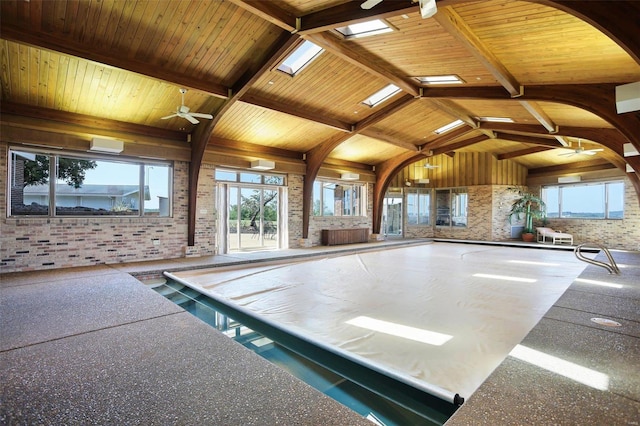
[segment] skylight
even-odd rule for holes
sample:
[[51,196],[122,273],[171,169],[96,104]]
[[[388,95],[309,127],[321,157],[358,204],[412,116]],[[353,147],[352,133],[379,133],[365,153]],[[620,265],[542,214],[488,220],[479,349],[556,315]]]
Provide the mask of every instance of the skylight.
[[292,76],[294,76],[322,53],[323,49],[320,47],[309,41],[304,41],[301,45],[286,58],[278,68],[278,70],[282,71]]
[[489,122],[508,123],[513,123],[514,121],[513,119],[506,117],[496,117],[486,116],[484,117],[477,117],[478,120],[482,122]]
[[375,93],[368,98],[363,101],[363,104],[367,105],[372,108],[385,101],[394,95],[400,92],[400,88],[392,84],[388,85],[379,91]]
[[462,125],[464,122],[461,120],[457,120],[455,121],[450,123],[435,130],[434,133],[439,134],[441,134],[451,130]]
[[439,75],[437,76],[429,76],[415,77],[419,82],[423,84],[435,85],[442,84],[461,84],[465,81],[456,75]]
[[379,19],[363,22],[350,25],[343,27],[336,28],[336,30],[342,34],[346,39],[355,38],[359,38],[381,34],[393,31],[393,29],[383,21]]

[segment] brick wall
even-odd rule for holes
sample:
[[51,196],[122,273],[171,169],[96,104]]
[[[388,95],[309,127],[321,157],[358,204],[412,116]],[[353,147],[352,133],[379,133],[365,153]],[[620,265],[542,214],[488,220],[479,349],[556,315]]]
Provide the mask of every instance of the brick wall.
[[[574,244],[589,243],[598,243],[610,249],[633,250],[640,250],[640,207],[638,197],[630,180],[626,178],[624,179],[625,189],[624,220],[595,219],[572,219],[554,218],[548,219],[547,227],[574,235]],[[540,187],[529,188],[536,193],[540,191]],[[538,221],[534,226],[543,226]]]
[[321,233],[322,229],[366,228],[368,228],[371,234],[372,230],[373,198],[373,184],[366,184],[367,192],[367,208],[366,210],[367,216],[351,217],[345,216],[329,217],[311,216],[310,221],[308,238],[313,246],[321,244]]
[[[188,162],[174,162],[173,201],[173,218],[146,217],[140,218],[125,217],[117,218],[111,217],[53,218],[31,217],[7,218],[6,206],[7,174],[7,148],[5,144],[0,144],[0,255],[0,272],[6,272],[51,269],[98,264],[109,264],[145,260],[184,257],[187,236]],[[203,217],[199,217],[203,224],[204,232],[199,222],[198,239],[200,253],[211,253],[212,233],[210,221]],[[207,193],[207,181],[213,181],[210,176],[201,179],[202,194]],[[207,197],[199,197],[203,199],[212,198],[210,192]]]

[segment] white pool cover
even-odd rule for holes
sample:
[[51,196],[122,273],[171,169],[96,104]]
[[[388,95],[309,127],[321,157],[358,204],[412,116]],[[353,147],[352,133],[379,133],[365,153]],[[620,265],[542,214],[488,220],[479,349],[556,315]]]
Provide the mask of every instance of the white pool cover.
[[214,268],[175,273],[171,277],[223,302],[261,319],[266,322],[448,401],[453,401],[454,395],[468,398],[527,334],[587,265],[577,260],[572,252],[469,244],[433,243],[415,246],[281,264],[254,264],[225,268]]

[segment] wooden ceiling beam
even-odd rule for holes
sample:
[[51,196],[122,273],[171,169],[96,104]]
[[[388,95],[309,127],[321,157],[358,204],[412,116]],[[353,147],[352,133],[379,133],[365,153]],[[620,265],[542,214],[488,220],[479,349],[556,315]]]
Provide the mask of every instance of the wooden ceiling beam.
[[155,127],[96,117],[87,115],[40,107],[31,106],[7,101],[0,102],[1,117],[2,121],[7,121],[12,114],[16,116],[29,117],[36,119],[63,123],[70,126],[76,126],[76,133],[94,134],[99,133],[103,136],[123,137],[123,134],[127,134],[185,142],[187,141],[187,133],[178,131],[163,129]]
[[386,135],[379,131],[372,129],[365,129],[365,130],[358,132],[362,135],[379,140],[386,143],[405,149],[409,151],[419,151],[418,146],[412,143],[390,137]]
[[616,166],[606,160],[598,159],[594,160],[584,161],[552,166],[528,169],[528,178],[562,174],[567,173],[583,173],[616,168]]
[[353,124],[317,114],[308,112],[307,110],[295,107],[268,98],[250,94],[246,94],[240,100],[243,102],[271,110],[276,111],[292,116],[310,121],[344,132],[352,132]]
[[227,151],[234,151],[246,153],[250,153],[256,155],[261,155],[281,157],[299,160],[303,160],[303,154],[299,152],[285,149],[238,141],[215,137],[210,138],[211,145],[213,145],[217,148],[223,148]]
[[438,148],[432,150],[432,155],[446,154],[448,155],[454,151],[460,149],[485,141],[490,138],[485,135],[478,136],[467,139],[461,141],[448,144]]
[[551,139],[540,137],[534,136],[530,136],[519,134],[513,134],[501,132],[496,134],[497,138],[510,141],[526,143],[538,145],[545,146],[553,148],[563,148],[555,139]]
[[421,151],[432,150],[441,147],[445,145],[449,142],[455,139],[465,135],[471,132],[475,131],[475,129],[464,126],[452,130],[440,136],[434,140],[426,143],[420,146]]
[[522,93],[522,86],[517,80],[479,38],[457,13],[450,7],[439,8],[434,18],[446,31],[464,45],[467,49],[496,79],[507,91],[513,97],[519,97]]
[[208,122],[206,126],[197,126],[192,139],[191,161],[189,165],[189,184],[188,221],[188,246],[193,246],[195,242],[197,190],[199,175],[206,148],[213,134],[215,128],[225,114],[247,92],[253,83],[270,70],[287,50],[300,38],[296,35],[283,33],[273,45],[260,64],[239,78],[233,86],[234,90],[229,90],[229,96],[215,114],[212,120]]
[[409,95],[405,95],[359,122],[355,126],[354,131],[359,132],[368,128],[376,124],[418,100],[419,99]]
[[329,52],[372,75],[383,79],[397,86],[407,93],[416,97],[420,96],[420,89],[413,82],[397,76],[404,75],[402,71],[396,69],[391,64],[387,63],[383,66],[376,64],[370,59],[348,48],[333,35],[325,33],[316,33],[303,36],[307,40],[311,41]]
[[555,148],[544,146],[536,146],[511,152],[508,153],[498,154],[497,157],[498,160],[502,160],[511,159],[528,155],[532,154],[547,151]]
[[19,43],[25,44],[48,50],[53,51],[96,62],[101,64],[136,73],[151,78],[173,84],[220,98],[227,98],[229,88],[214,82],[209,82],[200,78],[187,76],[181,73],[170,71],[158,66],[138,61],[125,55],[120,51],[116,52],[87,46],[69,39],[64,39],[51,34],[47,34],[14,26],[2,20],[2,38]]
[[258,1],[244,0],[227,0],[231,3],[287,31],[291,33],[296,32],[296,17],[281,8],[275,6],[275,2],[262,0]]
[[418,9],[418,5],[410,0],[386,0],[367,10],[361,8],[361,1],[351,1],[328,8],[302,16],[299,21],[298,32],[303,35],[326,31],[352,24],[377,19],[383,19],[404,14],[415,13]]

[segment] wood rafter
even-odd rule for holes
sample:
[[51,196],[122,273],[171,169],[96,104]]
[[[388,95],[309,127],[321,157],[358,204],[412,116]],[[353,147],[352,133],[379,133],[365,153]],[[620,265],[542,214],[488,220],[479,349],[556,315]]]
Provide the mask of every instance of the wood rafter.
[[459,15],[450,7],[439,8],[434,18],[440,25],[465,46],[468,50],[496,79],[507,91],[513,98],[521,95],[522,87],[516,79],[475,34]]
[[397,139],[384,134],[383,132],[372,129],[367,129],[359,132],[359,134],[379,140],[387,143],[392,145],[400,147],[408,151],[417,151],[419,150],[418,146],[412,143]]
[[500,160],[504,160],[511,159],[532,154],[547,151],[555,148],[543,146],[536,146],[511,152],[502,154],[498,154],[497,159]]
[[309,40],[342,59],[374,76],[384,79],[397,86],[402,90],[411,95],[418,97],[420,94],[420,90],[413,82],[397,76],[404,74],[399,70],[395,69],[391,64],[387,64],[383,67],[374,63],[368,58],[348,48],[338,40],[335,36],[325,33],[315,33],[304,36],[305,39]]
[[205,150],[215,128],[225,113],[231,108],[234,103],[238,102],[254,82],[270,70],[287,50],[298,40],[299,36],[283,33],[272,47],[260,66],[240,77],[233,86],[229,96],[223,105],[216,113],[213,119],[204,127],[197,127],[192,140],[191,161],[189,167],[189,182],[188,245],[193,247],[195,241],[197,191],[199,174],[203,159]]
[[285,114],[310,121],[319,124],[344,132],[351,132],[352,130],[353,124],[317,114],[309,112],[300,108],[290,106],[290,105],[267,98],[249,94],[242,96],[241,101],[253,105],[267,109],[280,112]]
[[355,23],[376,19],[383,19],[404,14],[415,13],[419,6],[410,0],[406,0],[396,1],[384,1],[378,4],[373,8],[367,10],[360,7],[361,2],[352,1],[341,4],[316,12],[305,15],[300,18],[298,28],[299,33],[303,35],[311,34],[330,30]]

